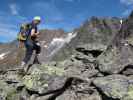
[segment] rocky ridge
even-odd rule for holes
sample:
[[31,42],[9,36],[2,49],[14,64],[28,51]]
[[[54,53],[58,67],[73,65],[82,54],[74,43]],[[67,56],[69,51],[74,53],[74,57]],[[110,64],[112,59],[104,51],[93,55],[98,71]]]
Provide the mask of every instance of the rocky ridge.
[[[100,21],[93,17],[93,23],[83,25],[82,30],[79,29],[75,38],[73,38],[69,44],[65,44],[61,51],[65,49],[72,53],[64,60],[52,61],[48,63],[44,63],[41,65],[33,65],[28,68],[27,73],[25,73],[15,70],[9,70],[1,71],[0,76],[0,99],[3,100],[133,100],[133,77],[132,52],[133,38],[132,40],[133,12],[129,17],[129,18],[124,21],[121,26],[119,18],[110,26],[110,30],[106,30],[108,25],[105,24],[105,19]],[[62,57],[62,53],[61,55],[59,51],[55,57]],[[70,47],[70,51],[65,47]],[[93,32],[87,33],[92,30]],[[98,31],[101,30],[103,31]]]

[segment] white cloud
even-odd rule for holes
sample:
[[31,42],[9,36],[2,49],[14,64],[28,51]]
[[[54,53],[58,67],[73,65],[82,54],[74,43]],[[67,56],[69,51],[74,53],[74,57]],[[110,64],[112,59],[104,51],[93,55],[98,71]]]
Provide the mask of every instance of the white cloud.
[[133,8],[133,0],[120,0],[120,3],[124,5],[126,9],[122,12],[123,17],[124,16],[128,16]]
[[0,36],[5,37],[10,37],[11,39],[15,37],[17,33],[16,28],[16,26],[15,25],[7,24],[3,23],[5,24],[1,23],[0,24]]
[[80,0],[65,0],[63,1],[72,2],[80,2]]
[[132,10],[129,9],[125,10],[122,14],[123,16],[127,16],[132,12],[130,11]]
[[3,28],[0,28],[0,41],[5,42],[9,42],[15,40],[16,38],[17,31],[13,29],[9,28],[5,28],[7,27]]
[[50,2],[46,2],[42,1],[43,2],[35,2],[30,6],[30,10],[28,11],[33,11],[33,9],[36,13],[33,14],[39,15],[43,17],[44,15],[45,21],[47,21],[49,23],[53,22],[52,23],[62,22],[64,19],[64,17],[61,11],[60,10],[59,8],[58,10],[58,6],[57,8],[55,4]]
[[13,3],[9,5],[10,10],[13,16],[14,15],[18,15],[19,13],[19,6],[18,8],[17,4]]
[[133,4],[133,0],[120,0],[120,2],[126,5],[132,5]]
[[17,34],[19,29],[17,29],[18,27],[17,28],[17,24],[14,23],[10,20],[15,20],[8,17],[5,19],[5,16],[0,16],[0,42],[3,41],[5,42],[14,40],[16,38],[16,34]]
[[68,2],[73,2],[75,0],[64,0]]
[[[19,30],[19,28],[20,24],[21,24],[27,21],[27,18],[22,16],[17,12],[16,11],[12,11],[12,13],[11,13],[0,11],[0,42],[3,41],[5,42],[14,40],[15,38],[16,40],[16,36]],[[12,10],[16,7],[11,6]],[[17,7],[16,9],[18,9]]]
[[7,42],[11,41],[17,38],[16,37],[16,36],[19,30],[19,25],[28,20],[27,19],[27,18],[23,16],[21,16],[20,12],[19,14],[20,9],[20,5],[19,7],[16,3],[12,3],[8,5],[8,7],[10,11],[10,13],[8,12],[0,11],[0,42],[2,41]]
[[[69,3],[74,2],[80,2],[82,0],[64,0],[62,1],[71,2]],[[51,0],[54,2],[59,1],[59,0]],[[60,0],[61,1],[63,0]]]

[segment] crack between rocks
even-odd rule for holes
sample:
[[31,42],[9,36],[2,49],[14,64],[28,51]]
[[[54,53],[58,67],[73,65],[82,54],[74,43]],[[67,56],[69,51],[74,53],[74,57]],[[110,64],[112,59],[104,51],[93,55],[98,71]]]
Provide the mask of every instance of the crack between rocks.
[[76,50],[79,52],[81,52],[86,55],[91,54],[92,54],[93,57],[96,58],[104,52],[101,50],[84,50],[84,48],[77,48]]
[[[125,66],[123,70],[122,70],[117,74],[122,74],[123,76],[123,72],[127,70],[128,69],[132,69],[133,71],[133,65],[132,64],[128,64],[130,65]],[[128,75],[124,74],[126,76],[131,76],[127,74]]]
[[42,96],[44,96],[52,94],[52,96],[51,96],[46,100],[54,100],[59,96],[62,94],[68,89],[72,86],[73,82],[74,81],[78,80],[79,81],[83,81],[83,80],[73,77],[71,77],[67,79],[63,87],[60,88],[56,90],[50,90],[45,93],[40,94],[40,93],[37,92],[39,91],[32,91],[28,89],[26,89],[29,95],[37,94],[37,95],[41,97]]
[[95,65],[95,69],[97,70],[102,74],[103,74],[104,77],[110,75],[109,73],[104,72],[100,71],[98,62],[96,60],[93,62]]
[[107,96],[103,91],[94,84],[93,85],[93,81],[90,86],[91,86],[95,87],[99,94],[100,95],[101,95],[102,100],[121,100],[117,98],[117,99],[112,98]]

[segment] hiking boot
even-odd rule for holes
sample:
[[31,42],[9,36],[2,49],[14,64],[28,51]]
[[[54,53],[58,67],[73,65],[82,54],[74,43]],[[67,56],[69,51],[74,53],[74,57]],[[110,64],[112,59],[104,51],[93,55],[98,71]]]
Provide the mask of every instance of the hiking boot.
[[20,66],[17,70],[18,70],[18,74],[24,75],[26,73],[25,69],[26,71],[25,67],[26,69],[26,63],[24,62],[22,62]]
[[22,62],[20,68],[24,69],[24,68],[26,65],[26,63],[24,62]]

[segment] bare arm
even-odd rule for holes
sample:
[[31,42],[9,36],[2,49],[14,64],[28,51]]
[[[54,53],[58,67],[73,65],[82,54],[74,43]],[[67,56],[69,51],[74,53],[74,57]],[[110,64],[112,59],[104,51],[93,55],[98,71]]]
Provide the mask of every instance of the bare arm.
[[31,36],[38,36],[39,34],[39,32],[36,33],[34,28],[33,30],[32,28],[31,32]]

